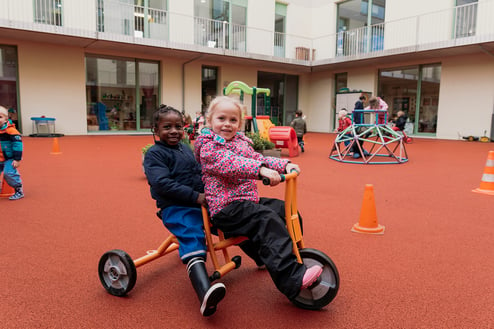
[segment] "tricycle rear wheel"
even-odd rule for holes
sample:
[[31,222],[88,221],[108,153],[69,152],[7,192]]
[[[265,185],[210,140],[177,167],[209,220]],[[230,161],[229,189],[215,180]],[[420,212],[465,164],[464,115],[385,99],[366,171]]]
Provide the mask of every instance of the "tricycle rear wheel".
[[300,249],[300,254],[304,264],[308,267],[318,265],[323,267],[323,271],[317,281],[310,287],[301,291],[300,293],[292,302],[297,306],[304,309],[314,310],[318,310],[329,304],[336,296],[339,288],[339,273],[333,261],[325,254],[319,250],[308,248]]
[[125,252],[121,250],[115,249],[106,252],[100,259],[98,266],[98,271],[100,280],[104,288],[112,295],[121,297],[126,295],[134,286],[136,282],[136,278],[137,274],[135,265],[131,257]]

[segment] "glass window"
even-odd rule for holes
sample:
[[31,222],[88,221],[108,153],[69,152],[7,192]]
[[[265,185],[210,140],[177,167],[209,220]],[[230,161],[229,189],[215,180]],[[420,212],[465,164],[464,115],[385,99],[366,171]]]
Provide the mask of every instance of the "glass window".
[[339,4],[338,9],[337,29],[338,33],[337,38],[337,56],[353,55],[378,50],[382,50],[384,45],[384,28],[386,0],[350,0]]
[[456,3],[457,7],[456,8],[455,35],[455,37],[466,37],[475,35],[476,30],[477,12],[478,5],[476,0],[457,0]]
[[146,1],[142,0],[134,0],[134,36],[139,37],[143,37],[164,40],[168,38],[167,12],[166,11],[166,0],[150,0]]
[[281,57],[285,57],[285,39],[286,13],[287,9],[285,4],[276,3],[275,17],[274,22],[274,56]]
[[86,60],[86,85],[87,107],[87,119],[88,131],[129,130],[149,129],[151,125],[151,117],[158,104],[159,76],[159,63],[125,59],[109,58],[103,58],[88,56]]
[[35,0],[34,4],[34,8],[35,22],[40,23],[61,26],[62,24],[62,0]]
[[[231,49],[245,51],[246,47],[246,23],[247,5],[246,1],[202,0],[195,0],[194,5],[195,27],[195,43],[201,45],[211,47],[223,47]],[[226,30],[223,22],[227,22]],[[225,45],[222,44],[225,39]]]
[[408,118],[408,128],[410,133],[435,133],[437,126],[437,117],[441,72],[441,68],[440,64],[427,65],[381,70],[379,77],[379,95],[389,104],[389,116],[391,117],[401,110],[407,114]]
[[13,46],[6,46],[0,45],[0,105],[1,105],[8,109],[9,114],[9,118],[16,126],[20,130],[19,120],[20,118],[18,105],[17,88],[17,83],[18,79],[17,76],[18,69],[17,48]]

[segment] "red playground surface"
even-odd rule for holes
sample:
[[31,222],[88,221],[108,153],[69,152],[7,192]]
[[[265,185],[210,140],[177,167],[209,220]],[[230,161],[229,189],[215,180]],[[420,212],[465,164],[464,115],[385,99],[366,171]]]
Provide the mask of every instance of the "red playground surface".
[[[242,255],[243,265],[220,280],[227,286],[227,295],[211,318],[203,318],[199,312],[199,303],[177,254],[171,254],[138,268],[136,286],[127,296],[120,298],[108,294],[99,281],[97,267],[103,253],[112,249],[122,249],[135,258],[158,246],[169,235],[155,215],[156,210],[141,165],[141,148],[152,141],[152,136],[66,136],[58,139],[59,154],[52,154],[54,138],[24,138],[25,155],[20,167],[26,198],[16,201],[0,198],[0,264],[1,287],[0,292],[0,328],[351,328],[393,329],[400,328],[492,328],[494,324],[493,244],[494,196],[471,192],[480,184],[489,151],[494,150],[494,143],[437,140],[414,138],[414,143],[406,145],[409,159],[408,163],[385,165],[346,164],[327,159],[336,134],[308,133],[306,137],[305,152],[291,159],[303,168],[298,183],[298,205],[304,220],[304,239],[307,246],[321,250],[335,262],[340,274],[340,287],[337,297],[321,311],[308,311],[296,307],[277,291],[267,272],[261,270],[235,246],[232,253]],[[378,221],[387,229],[380,236],[355,233],[350,230],[359,220],[366,183],[372,184]],[[270,188],[259,184],[261,194],[282,198],[283,187]],[[286,148],[281,156],[289,156]]]

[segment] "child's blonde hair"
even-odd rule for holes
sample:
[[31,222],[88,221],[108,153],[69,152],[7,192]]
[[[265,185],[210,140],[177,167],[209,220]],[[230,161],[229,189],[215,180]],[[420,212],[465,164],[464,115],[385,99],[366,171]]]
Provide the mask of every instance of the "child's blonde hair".
[[338,112],[338,116],[341,118],[345,117],[345,115],[346,117],[348,113],[346,109],[344,108],[342,109]]
[[0,114],[3,114],[8,117],[8,110],[4,107],[0,105]]
[[211,128],[211,118],[214,111],[217,105],[220,103],[226,102],[231,104],[232,106],[237,108],[239,112],[239,118],[240,120],[239,125],[240,129],[243,129],[244,123],[244,105],[240,103],[240,101],[231,97],[227,96],[216,96],[211,102],[208,107],[206,114],[206,126],[210,128]]

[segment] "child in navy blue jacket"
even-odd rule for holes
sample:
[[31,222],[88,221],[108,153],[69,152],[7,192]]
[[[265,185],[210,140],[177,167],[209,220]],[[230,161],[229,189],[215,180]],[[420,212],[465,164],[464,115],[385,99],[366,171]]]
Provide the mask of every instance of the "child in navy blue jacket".
[[147,152],[144,159],[144,169],[150,188],[152,197],[156,202],[161,219],[168,230],[177,237],[179,244],[179,252],[182,262],[187,265],[188,275],[201,303],[200,311],[203,316],[212,315],[216,310],[216,306],[225,297],[226,289],[222,283],[217,283],[211,286],[205,265],[206,253],[206,245],[203,224],[201,205],[205,204],[204,186],[201,179],[201,167],[197,162],[189,146],[181,143],[184,133],[184,118],[181,112],[169,106],[161,105],[153,117],[153,133],[160,138]]

